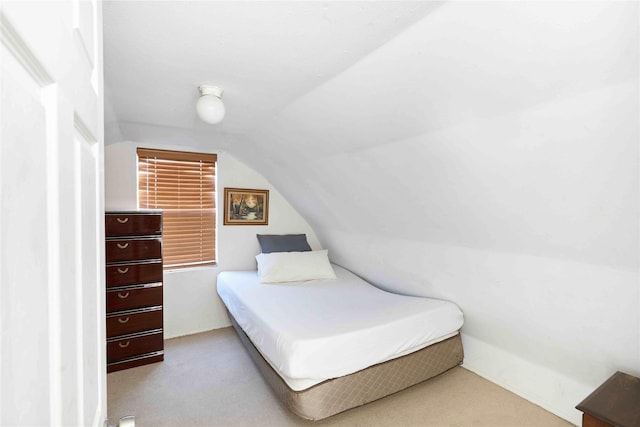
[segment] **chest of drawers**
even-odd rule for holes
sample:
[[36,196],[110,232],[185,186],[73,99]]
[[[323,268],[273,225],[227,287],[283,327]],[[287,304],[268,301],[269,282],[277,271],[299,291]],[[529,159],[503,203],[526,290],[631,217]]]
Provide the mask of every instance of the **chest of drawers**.
[[106,282],[106,302],[107,372],[111,372],[151,363],[162,361],[164,357],[163,330],[163,274],[162,251],[162,215],[160,211],[112,211],[105,214]]

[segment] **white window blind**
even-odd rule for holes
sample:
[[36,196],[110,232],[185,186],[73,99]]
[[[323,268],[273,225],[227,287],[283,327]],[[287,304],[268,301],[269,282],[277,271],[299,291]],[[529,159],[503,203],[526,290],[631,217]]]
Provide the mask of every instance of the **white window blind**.
[[138,191],[140,208],[163,209],[163,261],[165,268],[176,268],[215,264],[216,260],[215,245],[216,205],[215,182],[217,155],[138,148]]

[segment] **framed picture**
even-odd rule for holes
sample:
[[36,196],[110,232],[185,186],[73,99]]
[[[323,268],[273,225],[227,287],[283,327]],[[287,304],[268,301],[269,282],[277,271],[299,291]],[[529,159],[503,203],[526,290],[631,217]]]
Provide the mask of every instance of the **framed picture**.
[[268,225],[269,190],[246,189],[234,188],[224,188],[224,225]]

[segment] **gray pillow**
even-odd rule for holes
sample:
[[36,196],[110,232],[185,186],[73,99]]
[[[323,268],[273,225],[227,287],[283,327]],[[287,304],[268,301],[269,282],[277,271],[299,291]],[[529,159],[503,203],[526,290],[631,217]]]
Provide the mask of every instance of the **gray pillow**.
[[312,250],[307,241],[305,234],[270,235],[266,235],[256,234],[261,248],[261,253],[284,252],[299,252],[310,251]]

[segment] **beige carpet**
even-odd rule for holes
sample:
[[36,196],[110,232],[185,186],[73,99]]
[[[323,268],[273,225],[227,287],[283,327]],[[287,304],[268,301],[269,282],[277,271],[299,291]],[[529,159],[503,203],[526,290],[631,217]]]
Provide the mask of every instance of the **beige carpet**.
[[120,417],[135,414],[137,427],[184,426],[414,426],[483,426],[492,427],[542,426],[547,427],[572,425],[537,406],[460,367],[455,368],[435,378],[390,396],[318,422],[306,421],[290,413],[277,401],[253,364],[232,328],[218,330],[169,340],[165,344],[165,361],[154,364],[108,374],[108,407],[110,424],[115,424]]

